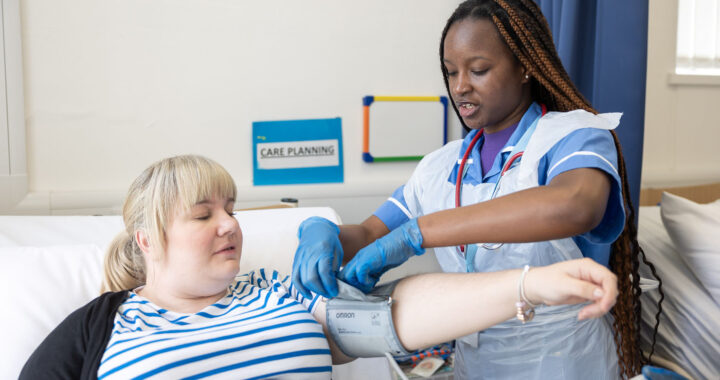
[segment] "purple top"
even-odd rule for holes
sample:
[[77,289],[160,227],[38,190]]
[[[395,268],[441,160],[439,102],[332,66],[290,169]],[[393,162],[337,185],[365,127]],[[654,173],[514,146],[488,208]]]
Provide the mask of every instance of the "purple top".
[[496,157],[500,151],[505,145],[517,127],[519,123],[514,124],[500,131],[491,134],[489,133],[484,133],[484,142],[480,149],[482,172],[483,176],[490,170]]

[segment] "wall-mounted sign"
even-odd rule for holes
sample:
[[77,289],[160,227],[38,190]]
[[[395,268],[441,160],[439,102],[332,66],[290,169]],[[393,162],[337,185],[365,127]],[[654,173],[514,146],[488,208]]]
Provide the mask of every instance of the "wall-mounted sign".
[[254,185],[271,185],[313,183],[329,183],[344,182],[343,171],[342,135],[340,118],[326,119],[276,121],[253,122],[253,181]]

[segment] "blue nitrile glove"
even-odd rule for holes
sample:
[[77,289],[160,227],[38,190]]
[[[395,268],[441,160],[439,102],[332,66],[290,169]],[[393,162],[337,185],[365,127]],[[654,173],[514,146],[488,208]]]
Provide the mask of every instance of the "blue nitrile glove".
[[403,263],[414,255],[422,255],[426,250],[421,247],[423,238],[416,219],[411,219],[386,235],[360,250],[350,262],[344,267],[338,276],[344,281],[366,293],[372,289],[384,272]]
[[311,298],[311,291],[329,298],[336,297],[338,292],[336,276],[343,257],[343,252],[339,237],[339,229],[337,225],[327,219],[315,216],[302,221],[298,229],[299,244],[295,254],[292,273],[292,282],[300,293],[307,298]]

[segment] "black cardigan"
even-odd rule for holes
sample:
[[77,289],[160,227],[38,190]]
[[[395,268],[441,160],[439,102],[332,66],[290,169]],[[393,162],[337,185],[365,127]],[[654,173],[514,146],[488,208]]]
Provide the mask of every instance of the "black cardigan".
[[111,334],[115,315],[119,306],[124,302],[128,295],[127,291],[105,293],[69,315],[66,319],[51,332],[33,353],[25,364],[19,376],[19,380],[52,379],[97,379],[98,368]]

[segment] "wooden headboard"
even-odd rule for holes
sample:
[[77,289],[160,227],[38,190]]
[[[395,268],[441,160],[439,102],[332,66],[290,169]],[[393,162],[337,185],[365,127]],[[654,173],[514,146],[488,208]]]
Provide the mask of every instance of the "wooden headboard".
[[641,189],[640,196],[640,206],[653,206],[659,204],[663,192],[668,192],[691,200],[698,203],[708,203],[720,199],[720,183],[713,183],[713,184],[679,187],[653,188],[649,188]]

